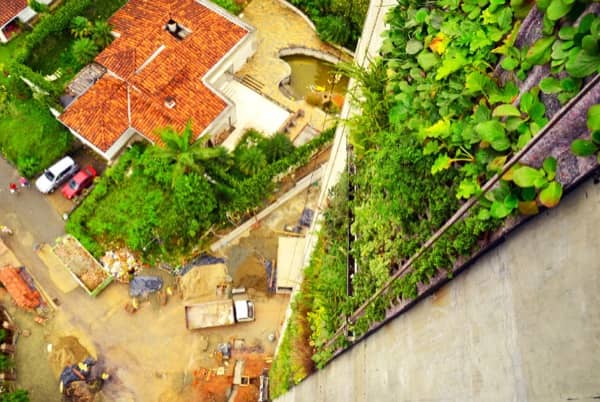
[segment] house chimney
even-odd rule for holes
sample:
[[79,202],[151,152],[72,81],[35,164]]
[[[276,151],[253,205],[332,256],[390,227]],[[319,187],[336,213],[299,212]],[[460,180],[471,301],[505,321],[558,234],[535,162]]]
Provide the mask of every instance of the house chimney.
[[165,106],[170,109],[173,109],[175,106],[176,105],[175,98],[171,96],[167,96],[164,101]]
[[173,20],[172,19],[168,21],[167,26],[167,30],[172,33],[175,33],[177,29],[177,23]]

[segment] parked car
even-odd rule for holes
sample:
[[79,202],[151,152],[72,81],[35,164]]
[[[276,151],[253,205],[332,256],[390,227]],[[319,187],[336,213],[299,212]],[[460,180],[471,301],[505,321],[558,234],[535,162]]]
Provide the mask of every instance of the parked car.
[[90,165],[88,165],[75,174],[61,189],[62,194],[68,199],[71,199],[76,196],[80,194],[84,189],[89,187],[92,183],[97,174],[96,170]]
[[74,160],[70,156],[66,156],[45,170],[43,174],[36,180],[36,186],[39,191],[45,194],[52,192],[79,170],[78,167]]

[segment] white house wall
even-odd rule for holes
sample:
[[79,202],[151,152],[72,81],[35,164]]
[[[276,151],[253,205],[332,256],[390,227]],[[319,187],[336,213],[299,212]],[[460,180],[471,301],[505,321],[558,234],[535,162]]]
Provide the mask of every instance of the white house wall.
[[36,14],[36,12],[29,7],[27,7],[21,11],[17,16],[17,17],[21,22],[26,23],[30,21]]
[[133,136],[138,132],[134,129],[130,127],[123,133],[115,143],[107,150],[105,154],[105,158],[111,161],[115,158],[122,149]]

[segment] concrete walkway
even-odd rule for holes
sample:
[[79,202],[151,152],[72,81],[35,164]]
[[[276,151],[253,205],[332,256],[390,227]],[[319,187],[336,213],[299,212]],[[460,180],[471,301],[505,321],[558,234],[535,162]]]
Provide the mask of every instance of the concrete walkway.
[[221,88],[222,92],[233,101],[236,106],[237,116],[236,128],[227,138],[222,145],[232,152],[245,131],[250,128],[254,128],[268,136],[275,134],[284,123],[290,114],[289,112],[280,106],[260,95],[256,92],[236,81],[230,81]]
[[512,234],[510,238],[440,290],[332,362],[323,370],[309,377],[277,401],[382,401],[485,402],[489,401],[542,402],[597,399],[600,394],[600,361],[598,357],[600,332],[600,273],[598,266],[600,255],[597,240],[600,235],[600,187],[589,180],[564,199],[558,207],[543,214]]

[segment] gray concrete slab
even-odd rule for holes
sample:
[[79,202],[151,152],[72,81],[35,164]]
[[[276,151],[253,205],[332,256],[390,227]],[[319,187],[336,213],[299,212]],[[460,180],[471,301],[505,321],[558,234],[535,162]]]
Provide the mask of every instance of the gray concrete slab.
[[485,255],[466,271],[428,298],[337,359],[323,370],[307,379],[277,401],[425,401],[482,402],[489,401],[546,402],[572,400],[589,400],[600,395],[600,257],[597,240],[600,235],[600,188],[589,180],[578,187],[556,208],[544,213],[514,232],[507,241]]

